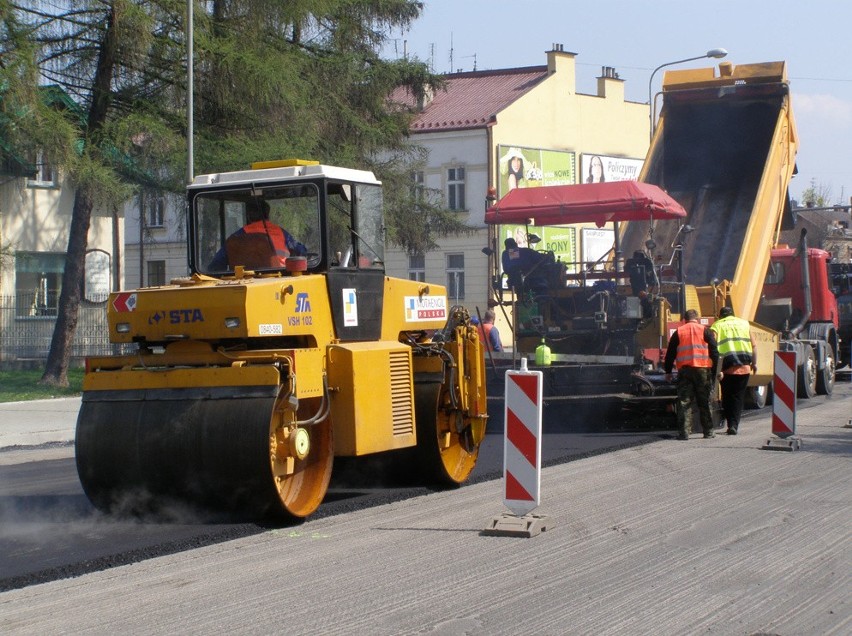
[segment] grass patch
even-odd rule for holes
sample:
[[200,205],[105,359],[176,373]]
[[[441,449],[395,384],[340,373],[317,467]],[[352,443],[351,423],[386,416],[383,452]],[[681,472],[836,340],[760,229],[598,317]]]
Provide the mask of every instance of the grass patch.
[[43,374],[43,370],[0,371],[0,402],[8,402],[55,398],[80,395],[82,391],[83,369],[74,368],[68,370],[69,388],[63,388],[47,386],[38,384]]

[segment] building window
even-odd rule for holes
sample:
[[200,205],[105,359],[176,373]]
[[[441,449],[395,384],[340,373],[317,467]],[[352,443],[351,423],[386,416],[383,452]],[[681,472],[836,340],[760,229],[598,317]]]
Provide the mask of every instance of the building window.
[[36,169],[36,174],[26,182],[28,186],[37,187],[54,187],[57,183],[57,178],[56,169],[52,164],[48,155],[44,151],[39,150],[32,159]]
[[15,256],[15,271],[16,317],[33,317],[56,316],[58,312],[58,302],[60,293],[65,260],[65,254],[37,252],[17,252]]
[[411,197],[414,201],[421,202],[424,200],[425,181],[425,176],[423,171],[416,171],[412,173],[412,179],[411,192],[410,190]]
[[419,254],[414,255],[409,255],[409,266],[408,279],[414,281],[425,282],[425,255]]
[[448,208],[452,210],[465,210],[465,167],[454,167],[447,170],[447,196]]
[[163,286],[166,282],[166,265],[164,260],[149,260],[147,263],[147,280],[148,286]]
[[447,282],[448,294],[452,302],[457,303],[464,299],[464,254],[447,254]]
[[148,192],[145,198],[145,212],[146,226],[150,228],[160,228],[164,226],[165,197],[162,192]]

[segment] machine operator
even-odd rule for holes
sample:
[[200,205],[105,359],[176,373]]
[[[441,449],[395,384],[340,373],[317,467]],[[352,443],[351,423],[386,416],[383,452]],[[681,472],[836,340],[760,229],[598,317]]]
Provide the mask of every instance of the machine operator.
[[507,238],[504,242],[505,249],[501,258],[503,270],[507,275],[509,286],[518,293],[524,288],[537,292],[545,292],[548,288],[545,268],[543,267],[547,260],[547,255],[526,247],[520,248],[514,238]]
[[213,271],[223,271],[235,265],[243,265],[250,268],[267,267],[283,267],[287,256],[306,256],[307,248],[284,229],[269,220],[270,210],[268,202],[253,197],[246,204],[246,224],[227,238],[225,245],[214,256],[208,267]]

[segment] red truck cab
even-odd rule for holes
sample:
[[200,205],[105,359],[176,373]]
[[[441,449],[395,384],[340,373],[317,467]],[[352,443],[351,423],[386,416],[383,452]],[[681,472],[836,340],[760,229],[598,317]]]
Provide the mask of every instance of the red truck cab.
[[839,326],[839,316],[837,300],[831,288],[828,265],[831,255],[827,251],[816,248],[807,248],[809,280],[809,289],[803,284],[803,269],[796,249],[788,247],[779,247],[771,251],[770,269],[763,288],[763,294],[766,299],[791,298],[793,310],[792,324],[798,322],[805,313],[808,305],[805,294],[810,291],[811,314],[807,319],[807,323],[832,323],[836,330]]

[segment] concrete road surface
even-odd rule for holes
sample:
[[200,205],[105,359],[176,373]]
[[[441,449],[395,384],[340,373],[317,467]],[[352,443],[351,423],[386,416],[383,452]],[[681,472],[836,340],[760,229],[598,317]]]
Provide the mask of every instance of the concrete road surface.
[[68,443],[74,440],[76,421],[81,402],[81,397],[0,403],[0,449],[18,446],[35,446],[47,443]]
[[547,468],[542,473],[542,501],[536,513],[550,516],[553,526],[532,539],[482,536],[491,518],[503,512],[501,481],[493,481],[304,524],[113,569],[0,594],[0,631],[11,634],[110,633],[151,634],[485,634],[837,634],[852,634],[852,460],[852,389],[839,383],[832,398],[813,400],[797,414],[803,449],[793,452],[761,450],[770,432],[770,410],[744,425],[740,435],[682,441],[668,440]]

